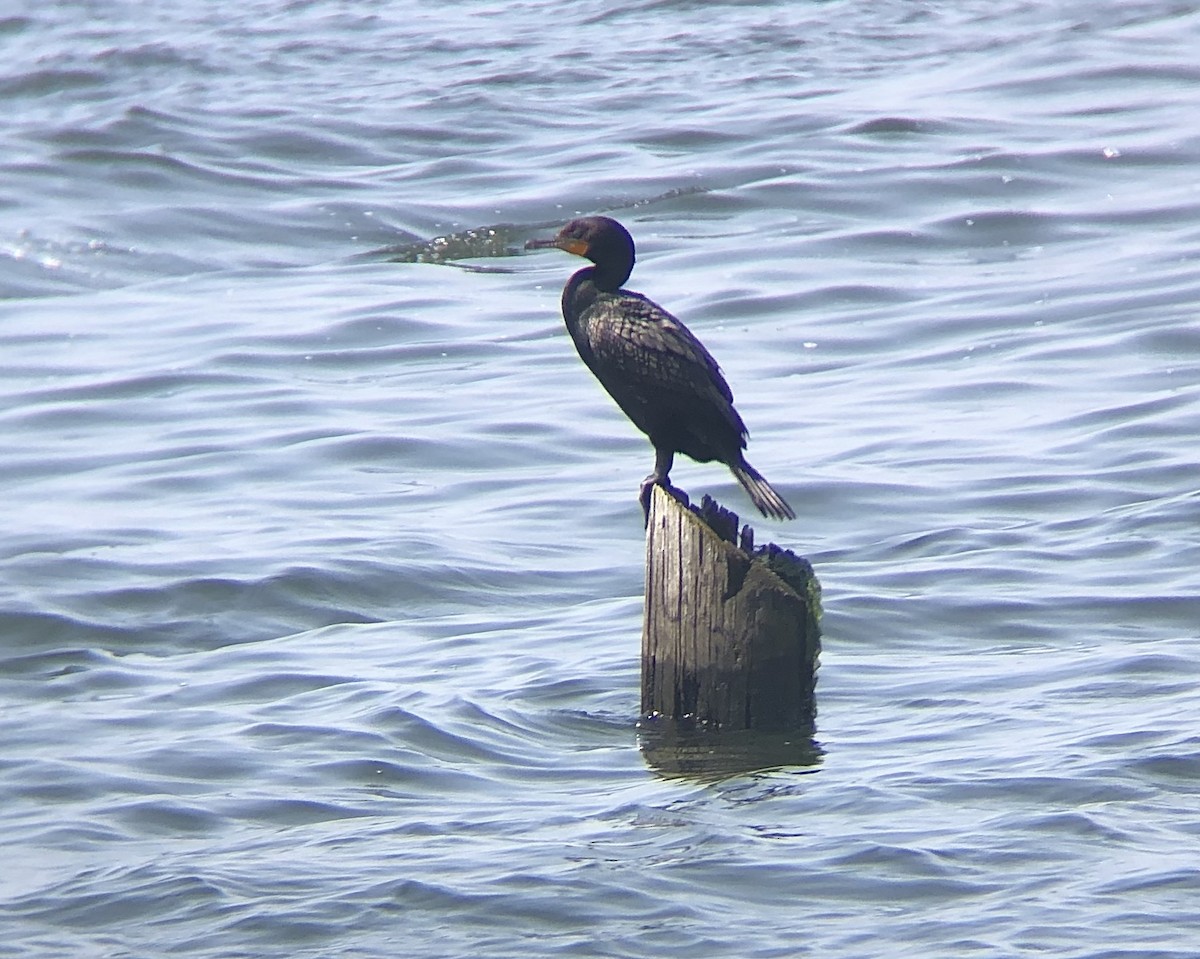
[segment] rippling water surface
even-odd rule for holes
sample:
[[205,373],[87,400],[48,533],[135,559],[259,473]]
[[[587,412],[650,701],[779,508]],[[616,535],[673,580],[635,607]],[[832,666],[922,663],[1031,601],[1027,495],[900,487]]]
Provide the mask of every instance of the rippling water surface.
[[[1195,451],[1200,422],[1200,66],[1200,10],[1188,3],[687,3],[137,3],[76,0],[0,16],[0,471],[0,804],[4,811],[0,954],[25,957],[774,956],[1194,956],[1200,931],[1200,661],[1200,492]],[[750,458],[796,506],[800,519],[757,532],[812,559],[826,592],[817,736],[805,763],[692,777],[661,763],[636,730],[643,546],[636,490],[652,453],[580,365],[560,324],[557,291],[577,262],[555,251],[510,256],[578,211],[618,215],[640,242],[632,283],[685,319],[721,360],[752,431]],[[675,482],[747,509],[724,469],[680,462]]]

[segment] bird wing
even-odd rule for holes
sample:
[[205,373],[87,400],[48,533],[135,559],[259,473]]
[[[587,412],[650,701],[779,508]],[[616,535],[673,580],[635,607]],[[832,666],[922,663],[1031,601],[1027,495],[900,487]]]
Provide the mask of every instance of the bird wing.
[[732,406],[732,393],[712,355],[681,321],[640,294],[622,291],[615,294],[601,294],[586,312],[586,340],[596,360],[589,363],[597,377],[636,423],[638,418],[626,403],[674,407],[684,411],[708,406],[741,436],[746,428]]

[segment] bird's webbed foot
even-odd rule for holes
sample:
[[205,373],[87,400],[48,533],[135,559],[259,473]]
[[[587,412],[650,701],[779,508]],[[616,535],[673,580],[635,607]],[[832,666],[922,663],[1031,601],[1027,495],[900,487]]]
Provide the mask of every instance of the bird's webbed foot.
[[673,461],[674,451],[656,447],[656,461],[654,471],[644,479],[640,487],[639,500],[642,506],[644,515],[644,525],[648,526],[649,514],[652,492],[655,485],[659,485],[668,490],[672,489],[669,479],[669,474]]
[[639,494],[639,498],[644,514],[644,525],[648,526],[651,499],[654,487],[659,486],[670,493],[674,488],[666,476],[660,476],[657,472],[649,475],[641,483]]
[[644,526],[648,526],[649,514],[651,498],[654,486],[658,484],[658,478],[656,474],[652,474],[642,481],[640,488],[639,497],[639,501],[642,507],[644,516]]

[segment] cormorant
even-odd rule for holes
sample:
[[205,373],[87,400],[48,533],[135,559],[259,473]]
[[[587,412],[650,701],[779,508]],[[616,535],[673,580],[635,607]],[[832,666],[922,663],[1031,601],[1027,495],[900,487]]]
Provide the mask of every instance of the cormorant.
[[727,465],[764,516],[791,520],[796,514],[778,492],[744,458],[747,429],[732,403],[732,393],[713,357],[681,321],[644,296],[621,288],[631,274],[635,260],[634,240],[620,223],[608,217],[596,216],[570,220],[553,239],[527,241],[525,249],[556,247],[589,260],[595,265],[578,270],[568,281],[561,296],[564,321],[582,360],[634,424],[648,436],[656,451],[655,468],[641,486],[641,500],[647,510],[653,484],[670,487],[668,475],[677,451],[701,462],[718,461]]

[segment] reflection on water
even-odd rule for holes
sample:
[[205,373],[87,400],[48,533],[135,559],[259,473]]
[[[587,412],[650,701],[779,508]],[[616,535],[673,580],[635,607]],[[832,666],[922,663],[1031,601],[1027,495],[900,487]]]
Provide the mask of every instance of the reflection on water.
[[647,764],[656,774],[668,779],[686,779],[702,782],[714,782],[746,774],[787,767],[815,767],[821,763],[824,751],[814,738],[815,728],[790,732],[768,732],[753,730],[714,730],[688,722],[657,719],[643,719],[638,726],[638,745]]

